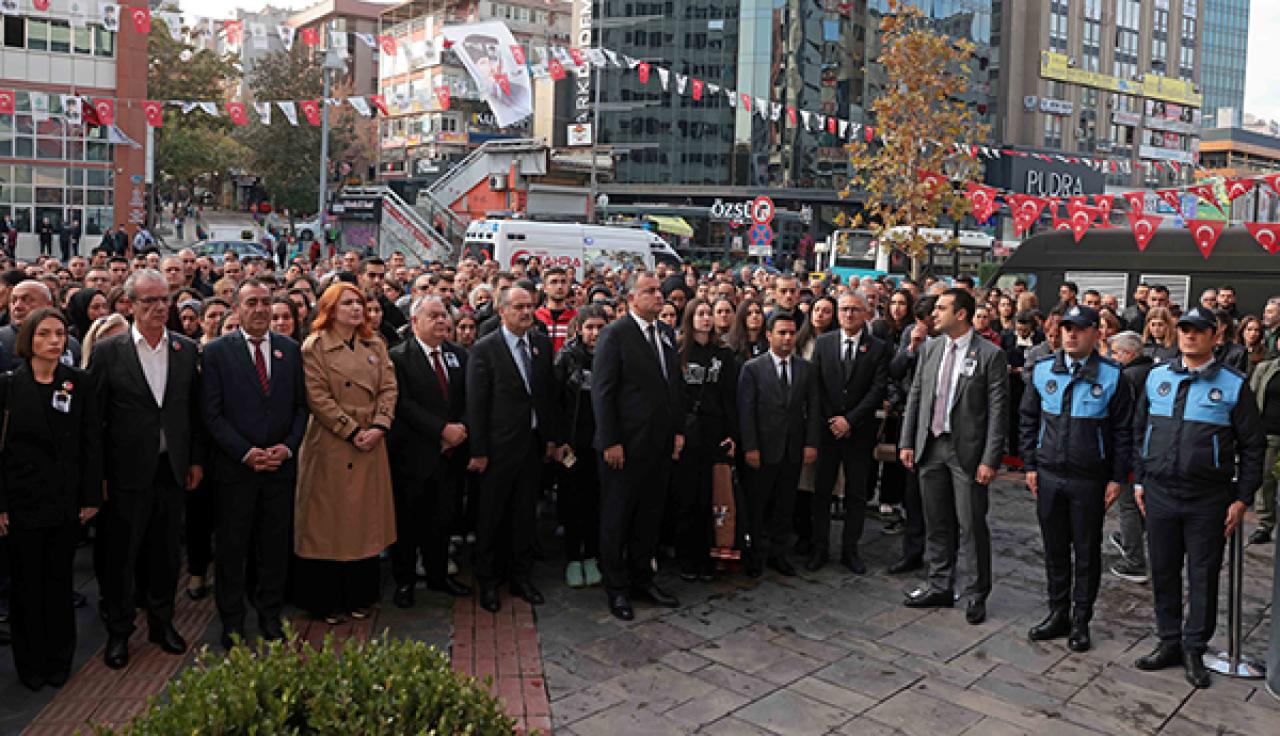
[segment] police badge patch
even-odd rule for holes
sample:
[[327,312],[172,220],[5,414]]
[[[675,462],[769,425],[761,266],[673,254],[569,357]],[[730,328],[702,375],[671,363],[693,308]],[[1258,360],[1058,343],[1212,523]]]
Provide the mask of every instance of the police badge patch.
[[1208,396],[1211,401],[1217,402],[1222,400],[1223,396],[1223,392],[1219,388],[1214,388],[1209,392]]
[[1058,386],[1056,380],[1050,379],[1046,384],[1045,388],[1047,393],[1051,394],[1057,392]]
[[1102,386],[1098,384],[1093,384],[1091,391],[1091,395],[1096,398],[1099,398],[1103,396],[1104,390]]
[[1157,392],[1159,396],[1166,396],[1170,393],[1171,389],[1171,384],[1168,382],[1163,382],[1157,387]]

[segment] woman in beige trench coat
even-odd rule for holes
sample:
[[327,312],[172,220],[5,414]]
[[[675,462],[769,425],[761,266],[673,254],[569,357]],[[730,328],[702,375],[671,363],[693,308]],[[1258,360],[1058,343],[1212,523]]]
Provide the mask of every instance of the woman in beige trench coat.
[[295,505],[296,602],[311,614],[332,624],[342,622],[349,615],[359,619],[368,616],[380,593],[378,555],[395,541],[395,520],[389,468],[384,437],[393,420],[397,391],[395,374],[384,344],[365,324],[365,296],[350,283],[334,283],[321,296],[311,334],[302,345],[308,405],[312,414],[300,449],[298,483]]

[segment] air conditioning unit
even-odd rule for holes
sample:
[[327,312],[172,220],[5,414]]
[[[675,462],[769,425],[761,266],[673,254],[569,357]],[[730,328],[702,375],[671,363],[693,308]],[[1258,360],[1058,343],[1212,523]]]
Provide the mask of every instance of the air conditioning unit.
[[1069,68],[1075,68],[1078,63],[1076,57],[1069,57],[1067,64]]
[[508,186],[508,178],[506,174],[491,174],[489,177],[489,189],[492,191],[505,191]]

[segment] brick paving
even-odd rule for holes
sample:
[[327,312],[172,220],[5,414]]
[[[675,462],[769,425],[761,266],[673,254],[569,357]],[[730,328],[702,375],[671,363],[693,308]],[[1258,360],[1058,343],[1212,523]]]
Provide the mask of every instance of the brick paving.
[[478,607],[473,598],[458,599],[454,605],[451,657],[454,669],[461,673],[490,683],[490,691],[500,698],[508,714],[517,720],[516,727],[519,732],[550,732],[552,728],[550,707],[543,673],[538,633],[532,608],[525,601],[504,596],[502,608],[495,614]]

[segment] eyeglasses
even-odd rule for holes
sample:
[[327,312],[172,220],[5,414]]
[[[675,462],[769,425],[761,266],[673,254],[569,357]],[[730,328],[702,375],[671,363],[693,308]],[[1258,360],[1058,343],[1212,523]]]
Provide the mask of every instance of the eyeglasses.
[[144,306],[168,305],[172,299],[167,295],[162,296],[153,296],[139,297],[135,300]]

